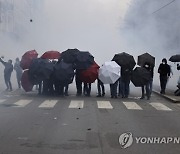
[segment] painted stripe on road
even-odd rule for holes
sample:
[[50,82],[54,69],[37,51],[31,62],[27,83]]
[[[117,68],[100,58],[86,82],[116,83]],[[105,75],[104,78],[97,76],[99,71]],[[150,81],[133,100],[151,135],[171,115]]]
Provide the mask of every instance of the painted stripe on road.
[[82,100],[72,100],[70,103],[69,108],[83,108],[84,104],[84,101]]
[[108,101],[97,101],[98,108],[101,109],[113,109],[113,108],[110,102]]
[[0,99],[0,103],[2,103],[6,101],[6,99]]
[[58,101],[59,100],[46,100],[41,104],[40,103],[39,108],[53,108],[56,104]]
[[137,103],[133,102],[123,102],[124,106],[125,105],[127,109],[134,110],[142,110],[142,109]]
[[31,100],[21,100],[17,101],[16,103],[13,104],[17,105],[14,107],[24,107],[33,101]]
[[157,110],[171,111],[173,110],[169,108],[168,107],[161,103],[155,102],[151,102],[153,103],[148,103]]

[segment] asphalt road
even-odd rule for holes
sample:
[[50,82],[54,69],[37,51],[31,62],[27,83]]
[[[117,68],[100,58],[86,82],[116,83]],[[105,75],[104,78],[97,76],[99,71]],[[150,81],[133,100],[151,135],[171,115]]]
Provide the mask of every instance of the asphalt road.
[[[155,94],[154,93],[150,101],[138,99],[137,94],[131,94],[130,98],[126,99],[119,98],[117,99],[111,99],[108,95],[104,98],[98,98],[94,95],[90,97],[76,97],[75,95],[71,95],[68,97],[51,97],[39,96],[35,93],[30,93],[26,94],[21,91],[14,91],[11,93],[5,92],[0,94],[0,154],[146,154],[176,154],[180,153],[180,143],[166,142],[161,140],[157,143],[147,143],[145,138],[169,138],[180,137],[180,107],[178,104],[174,104]],[[133,144],[126,148],[124,148],[119,142],[120,135],[127,132],[132,133]],[[139,144],[136,139],[140,137],[143,138]],[[130,143],[130,137],[128,141]]]

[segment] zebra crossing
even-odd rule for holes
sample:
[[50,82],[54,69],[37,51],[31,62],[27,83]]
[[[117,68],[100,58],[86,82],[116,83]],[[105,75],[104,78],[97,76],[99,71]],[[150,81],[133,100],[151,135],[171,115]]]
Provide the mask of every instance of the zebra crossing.
[[[112,102],[110,101],[101,101],[97,100],[92,102],[95,103],[97,108],[100,109],[105,109],[110,110],[115,109],[117,105],[113,105],[115,104],[122,105],[128,110],[141,110],[139,111],[146,110],[142,107],[144,106],[148,106],[152,109],[159,111],[172,111],[174,110],[170,108],[164,104],[159,102],[149,102],[151,103],[146,102],[140,103],[133,101]],[[37,108],[41,109],[45,108],[46,109],[52,109],[56,107],[56,105],[61,101],[59,100],[41,100],[37,106]],[[86,101],[84,100],[70,100],[67,108],[70,109],[83,109],[86,103]],[[33,100],[20,99],[15,102],[12,103],[12,107],[21,108],[27,107],[28,106],[33,103]],[[7,104],[7,100],[5,99],[0,99],[0,104]],[[88,105],[88,102],[87,103]]]

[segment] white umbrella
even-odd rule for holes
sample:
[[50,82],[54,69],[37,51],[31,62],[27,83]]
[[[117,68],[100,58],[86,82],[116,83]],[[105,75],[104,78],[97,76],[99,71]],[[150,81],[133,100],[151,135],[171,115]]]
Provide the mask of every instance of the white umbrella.
[[114,61],[109,61],[111,62],[106,62],[99,68],[99,72],[98,76],[101,81],[105,84],[112,84],[114,83],[119,79],[120,75],[120,66]]

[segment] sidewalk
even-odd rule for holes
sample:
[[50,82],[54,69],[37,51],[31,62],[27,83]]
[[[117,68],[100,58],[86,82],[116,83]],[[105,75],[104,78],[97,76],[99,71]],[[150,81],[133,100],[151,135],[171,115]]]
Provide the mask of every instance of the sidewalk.
[[174,91],[171,89],[166,89],[166,94],[160,94],[160,88],[158,86],[154,86],[153,88],[153,92],[161,96],[162,97],[163,97],[173,102],[174,103],[180,103],[180,96],[175,96],[174,93],[175,89]]

